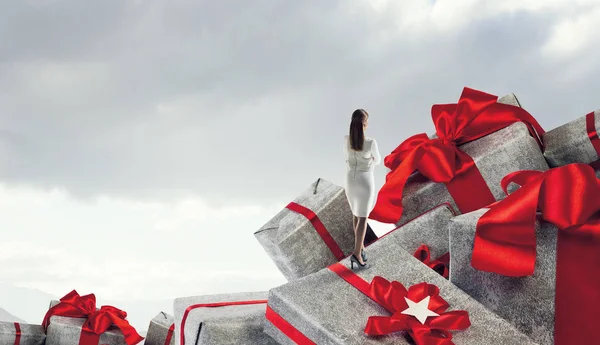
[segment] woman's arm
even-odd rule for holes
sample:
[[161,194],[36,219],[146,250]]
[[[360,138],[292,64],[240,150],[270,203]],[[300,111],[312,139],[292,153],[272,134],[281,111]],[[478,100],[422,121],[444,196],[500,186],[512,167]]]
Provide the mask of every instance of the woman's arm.
[[348,161],[348,144],[347,139],[348,138],[344,137],[344,141],[343,150],[346,164]]
[[381,162],[381,157],[378,148],[377,142],[373,139],[372,145],[371,147],[371,151],[375,165],[379,165]]

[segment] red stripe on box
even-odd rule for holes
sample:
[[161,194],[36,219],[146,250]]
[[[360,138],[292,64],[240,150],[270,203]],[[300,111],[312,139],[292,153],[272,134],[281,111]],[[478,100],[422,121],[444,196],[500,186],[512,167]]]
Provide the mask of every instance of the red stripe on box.
[[324,242],[326,244],[338,261],[344,259],[345,257],[344,253],[328,231],[319,218],[313,211],[305,207],[294,202],[291,202],[285,207],[290,210],[298,213],[302,215],[308,219]]
[[257,304],[266,304],[268,300],[252,300],[248,301],[243,301],[223,302],[209,303],[201,304],[197,304],[189,306],[185,311],[182,319],[180,331],[180,345],[185,345],[185,334],[184,336],[185,323],[190,312],[195,309],[202,308],[212,308],[230,306],[248,305]]

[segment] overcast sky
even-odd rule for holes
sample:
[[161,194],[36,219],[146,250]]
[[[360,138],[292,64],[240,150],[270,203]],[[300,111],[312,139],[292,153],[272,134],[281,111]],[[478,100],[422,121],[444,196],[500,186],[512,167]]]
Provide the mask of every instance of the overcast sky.
[[[83,293],[93,292],[107,299],[161,299],[198,294],[268,289],[285,281],[254,238],[252,233],[319,176],[342,185],[344,166],[341,144],[354,108],[366,108],[371,115],[368,135],[376,139],[384,156],[411,134],[433,131],[430,114],[431,104],[456,102],[464,85],[501,96],[512,91],[547,130],[600,107],[600,45],[600,0],[409,0],[405,1],[309,0],[200,1],[196,0],[114,0],[92,1],[68,0],[0,1],[0,280],[62,296],[74,288]],[[383,183],[385,171],[381,166],[376,174],[378,187]]]

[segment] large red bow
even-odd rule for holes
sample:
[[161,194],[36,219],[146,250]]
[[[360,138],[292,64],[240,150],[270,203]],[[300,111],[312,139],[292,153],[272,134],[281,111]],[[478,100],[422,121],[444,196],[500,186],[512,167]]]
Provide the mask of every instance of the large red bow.
[[[373,336],[384,335],[400,331],[406,331],[418,345],[453,345],[451,330],[464,330],[471,325],[467,311],[454,311],[446,312],[450,305],[439,295],[439,287],[425,282],[411,286],[408,290],[400,283],[396,281],[389,282],[384,277],[376,276],[371,283],[371,297],[394,315],[390,316],[370,316],[365,329],[366,334]],[[430,296],[428,308],[440,316],[428,317],[424,324],[417,320],[414,316],[402,314],[408,307],[405,297],[417,303]]]
[[474,268],[482,271],[498,273],[507,276],[520,277],[533,275],[536,256],[536,244],[535,223],[538,209],[542,219],[554,225],[559,229],[557,245],[555,325],[555,345],[589,343],[589,339],[596,339],[595,314],[600,308],[600,180],[596,178],[594,169],[585,164],[571,164],[543,172],[533,171],[523,171],[510,174],[503,179],[502,186],[505,191],[509,183],[513,182],[519,184],[520,188],[493,206],[478,220],[471,263]]
[[369,218],[386,223],[396,223],[402,215],[402,199],[404,187],[409,177],[414,171],[418,171],[430,180],[437,183],[445,183],[459,209],[463,214],[493,203],[495,199],[472,159],[457,146],[480,138],[517,122],[524,122],[540,146],[542,145],[539,137],[545,132],[535,119],[524,109],[510,105],[497,103],[499,97],[465,87],[457,104],[433,105],[431,112],[438,138],[432,140],[424,133],[413,136],[401,143],[392,153],[385,157],[384,164],[391,170],[386,177],[386,182],[379,192],[376,204]]
[[98,345],[100,335],[106,331],[113,324],[121,330],[128,345],[134,345],[144,340],[129,323],[126,319],[128,313],[113,306],[102,306],[98,311],[96,307],[96,299],[94,294],[81,296],[74,290],[60,299],[60,303],[49,309],[44,318],[42,325],[46,331],[52,316],[60,316],[78,318],[88,318],[83,325],[79,343],[81,345]]
[[430,250],[428,246],[423,244],[414,252],[413,256],[418,259],[426,265],[441,275],[448,280],[449,274],[449,261],[450,257],[448,252],[438,258],[434,260],[431,259],[431,255]]

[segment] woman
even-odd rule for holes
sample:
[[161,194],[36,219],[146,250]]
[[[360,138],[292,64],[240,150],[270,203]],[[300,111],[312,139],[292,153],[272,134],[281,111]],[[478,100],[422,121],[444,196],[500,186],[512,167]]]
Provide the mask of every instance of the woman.
[[345,182],[345,190],[353,215],[353,221],[355,237],[355,247],[351,259],[351,268],[354,269],[354,263],[361,267],[365,267],[367,259],[364,250],[364,242],[367,226],[367,218],[374,206],[375,197],[374,176],[374,166],[381,163],[381,157],[379,153],[377,144],[375,140],[365,136],[365,131],[368,125],[369,114],[364,109],[358,109],[353,112],[350,126],[349,135],[344,136],[344,151],[346,160],[347,170]]

